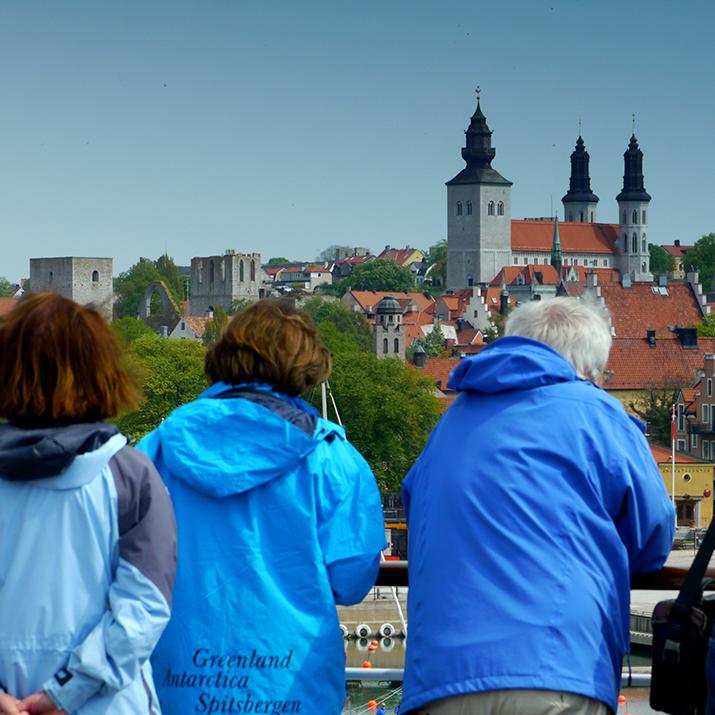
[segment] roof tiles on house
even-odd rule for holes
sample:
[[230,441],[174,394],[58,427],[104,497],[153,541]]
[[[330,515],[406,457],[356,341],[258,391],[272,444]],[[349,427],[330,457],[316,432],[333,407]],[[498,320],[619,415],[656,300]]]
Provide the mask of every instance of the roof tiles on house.
[[674,245],[662,245],[662,248],[673,257],[682,257],[690,250],[695,247],[692,245],[677,245],[679,246]]
[[704,356],[715,352],[715,338],[699,338],[696,348],[683,348],[679,340],[674,337],[656,339],[655,347],[650,347],[645,338],[614,338],[607,367],[610,372],[610,377],[603,387],[607,390],[635,390],[664,388],[675,389],[691,385],[704,364]]
[[[657,464],[671,463],[672,459],[672,453],[671,449],[652,444],[650,444],[650,450]],[[708,464],[705,460],[699,459],[683,453],[681,452],[675,452],[675,459],[676,463],[684,463],[693,464],[697,463]]]
[[350,290],[351,294],[365,312],[374,312],[377,305],[384,297],[391,296],[397,299],[403,307],[413,302],[415,303],[419,311],[424,311],[429,308],[433,308],[435,301],[432,297],[416,291],[412,292],[378,291],[370,291]]
[[601,292],[611,316],[616,335],[620,338],[645,338],[647,330],[655,330],[657,338],[673,336],[669,328],[677,326],[682,327],[702,322],[703,313],[689,283],[669,283],[666,290],[668,295],[660,295],[654,282],[633,283],[631,287],[625,288],[618,283],[609,283],[601,286]]
[[[562,254],[578,253],[601,254],[613,254],[615,243],[619,234],[619,226],[615,224],[560,222],[559,227]],[[553,244],[554,228],[553,222],[547,221],[512,220],[511,243],[512,251],[524,253],[537,252],[550,252]]]
[[460,362],[460,358],[434,358],[426,360],[426,365],[422,368],[418,368],[413,365],[410,366],[425,376],[429,377],[434,380],[437,388],[441,391],[453,394],[451,390],[448,390],[447,385],[450,375]]

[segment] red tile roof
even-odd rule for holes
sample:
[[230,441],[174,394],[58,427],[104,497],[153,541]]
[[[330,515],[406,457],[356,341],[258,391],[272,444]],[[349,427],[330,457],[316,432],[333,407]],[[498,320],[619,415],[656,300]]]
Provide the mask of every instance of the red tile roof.
[[607,367],[612,373],[610,378],[604,386],[606,390],[634,390],[664,387],[675,388],[687,386],[693,383],[698,370],[702,369],[705,355],[715,353],[715,338],[699,338],[697,348],[683,348],[676,337],[657,339],[655,347],[650,347],[645,338],[621,338],[615,337],[613,343]]
[[451,373],[460,362],[460,358],[435,358],[426,360],[425,368],[417,368],[412,365],[413,369],[417,370],[422,374],[431,378],[435,381],[437,388],[444,392],[448,392],[447,385]]
[[200,338],[205,334],[206,324],[210,318],[203,316],[187,316],[182,318],[192,330],[196,336]]
[[403,308],[411,302],[415,303],[420,311],[424,311],[433,306],[435,302],[435,299],[420,292],[413,292],[365,291],[353,290],[349,292],[359,304],[365,312],[373,312],[379,302],[385,297],[390,296],[394,297],[399,301]]
[[600,268],[580,266],[565,266],[561,268],[564,281],[572,269],[577,274],[577,280],[586,284],[586,274],[591,273],[596,274],[598,286],[604,283],[620,282],[620,274],[617,270],[608,268]]
[[662,245],[662,248],[672,256],[675,257],[680,257],[684,256],[687,251],[695,247],[691,245]]
[[[672,454],[671,449],[651,444],[650,445],[650,450],[657,464],[671,464],[672,460]],[[675,458],[676,463],[708,463],[705,461],[676,451]]]
[[415,252],[419,249],[407,248],[405,249],[387,249],[382,251],[378,256],[379,259],[387,259],[397,263],[398,266],[404,266],[409,259],[413,257]]
[[466,327],[458,333],[458,345],[463,346],[475,344],[480,344],[484,343],[481,331],[471,327]]
[[17,304],[18,299],[9,297],[11,298],[0,298],[0,316],[10,313]]
[[[501,288],[487,288],[485,292],[484,299],[485,304],[491,313],[498,313],[500,308],[500,302]],[[516,304],[516,300],[509,294],[508,301],[508,306],[512,307]]]
[[703,315],[689,283],[669,283],[667,287],[668,296],[654,293],[655,283],[633,283],[629,289],[615,283],[601,285],[601,292],[610,313],[616,333],[618,338],[637,337],[645,337],[647,330],[656,330],[656,337],[672,337],[669,326],[677,326],[682,327],[701,322]]
[[[615,224],[564,222],[559,224],[559,231],[562,253],[587,253],[614,254],[614,246],[619,234],[619,226]],[[546,221],[512,220],[511,242],[513,251],[520,252],[550,252],[553,245],[554,223]]]

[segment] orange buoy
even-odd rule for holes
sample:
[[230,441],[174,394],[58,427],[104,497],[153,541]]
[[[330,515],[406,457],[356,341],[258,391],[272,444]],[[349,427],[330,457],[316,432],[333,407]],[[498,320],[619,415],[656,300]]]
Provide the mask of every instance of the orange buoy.
[[368,651],[370,652],[374,652],[379,647],[375,644],[373,644],[371,643],[368,647]]
[[373,665],[369,660],[365,660],[364,662],[363,660],[362,667],[365,668],[372,668],[373,666]]
[[367,704],[368,709],[373,710],[375,710],[377,707],[377,701],[375,700],[369,700]]
[[618,696],[618,702],[619,704],[623,704],[626,703],[627,699],[624,695],[622,695],[622,694]]
[[377,640],[372,640],[370,644],[370,645],[375,647],[376,649],[379,645],[379,641]]

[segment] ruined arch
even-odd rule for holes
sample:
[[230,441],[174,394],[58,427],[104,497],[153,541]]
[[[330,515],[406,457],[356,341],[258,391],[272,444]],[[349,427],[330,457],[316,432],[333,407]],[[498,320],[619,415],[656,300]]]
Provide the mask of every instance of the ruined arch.
[[[168,330],[172,330],[180,319],[182,314],[181,310],[169,292],[163,281],[153,281],[146,289],[141,299],[137,308],[137,318],[147,323],[152,329],[157,330],[164,325],[168,326]],[[151,312],[151,302],[152,298],[157,292],[161,300],[161,309],[153,314]]]

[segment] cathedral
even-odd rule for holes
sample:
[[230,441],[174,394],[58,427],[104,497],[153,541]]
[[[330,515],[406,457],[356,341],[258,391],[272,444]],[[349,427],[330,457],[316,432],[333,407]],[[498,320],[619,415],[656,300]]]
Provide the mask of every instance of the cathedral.
[[648,205],[651,198],[644,188],[643,155],[634,134],[625,152],[623,187],[617,197],[619,224],[597,223],[597,208],[600,199],[591,191],[588,155],[581,135],[571,156],[571,172],[569,190],[562,199],[565,222],[558,223],[558,219],[517,220],[511,218],[511,183],[491,166],[496,153],[491,143],[491,133],[477,98],[477,106],[466,133],[466,145],[461,151],[466,167],[447,183],[448,237],[447,289],[456,290],[479,284],[488,284],[505,266],[554,265],[560,273],[562,266],[579,266],[617,270],[634,281],[651,281],[647,232]]

